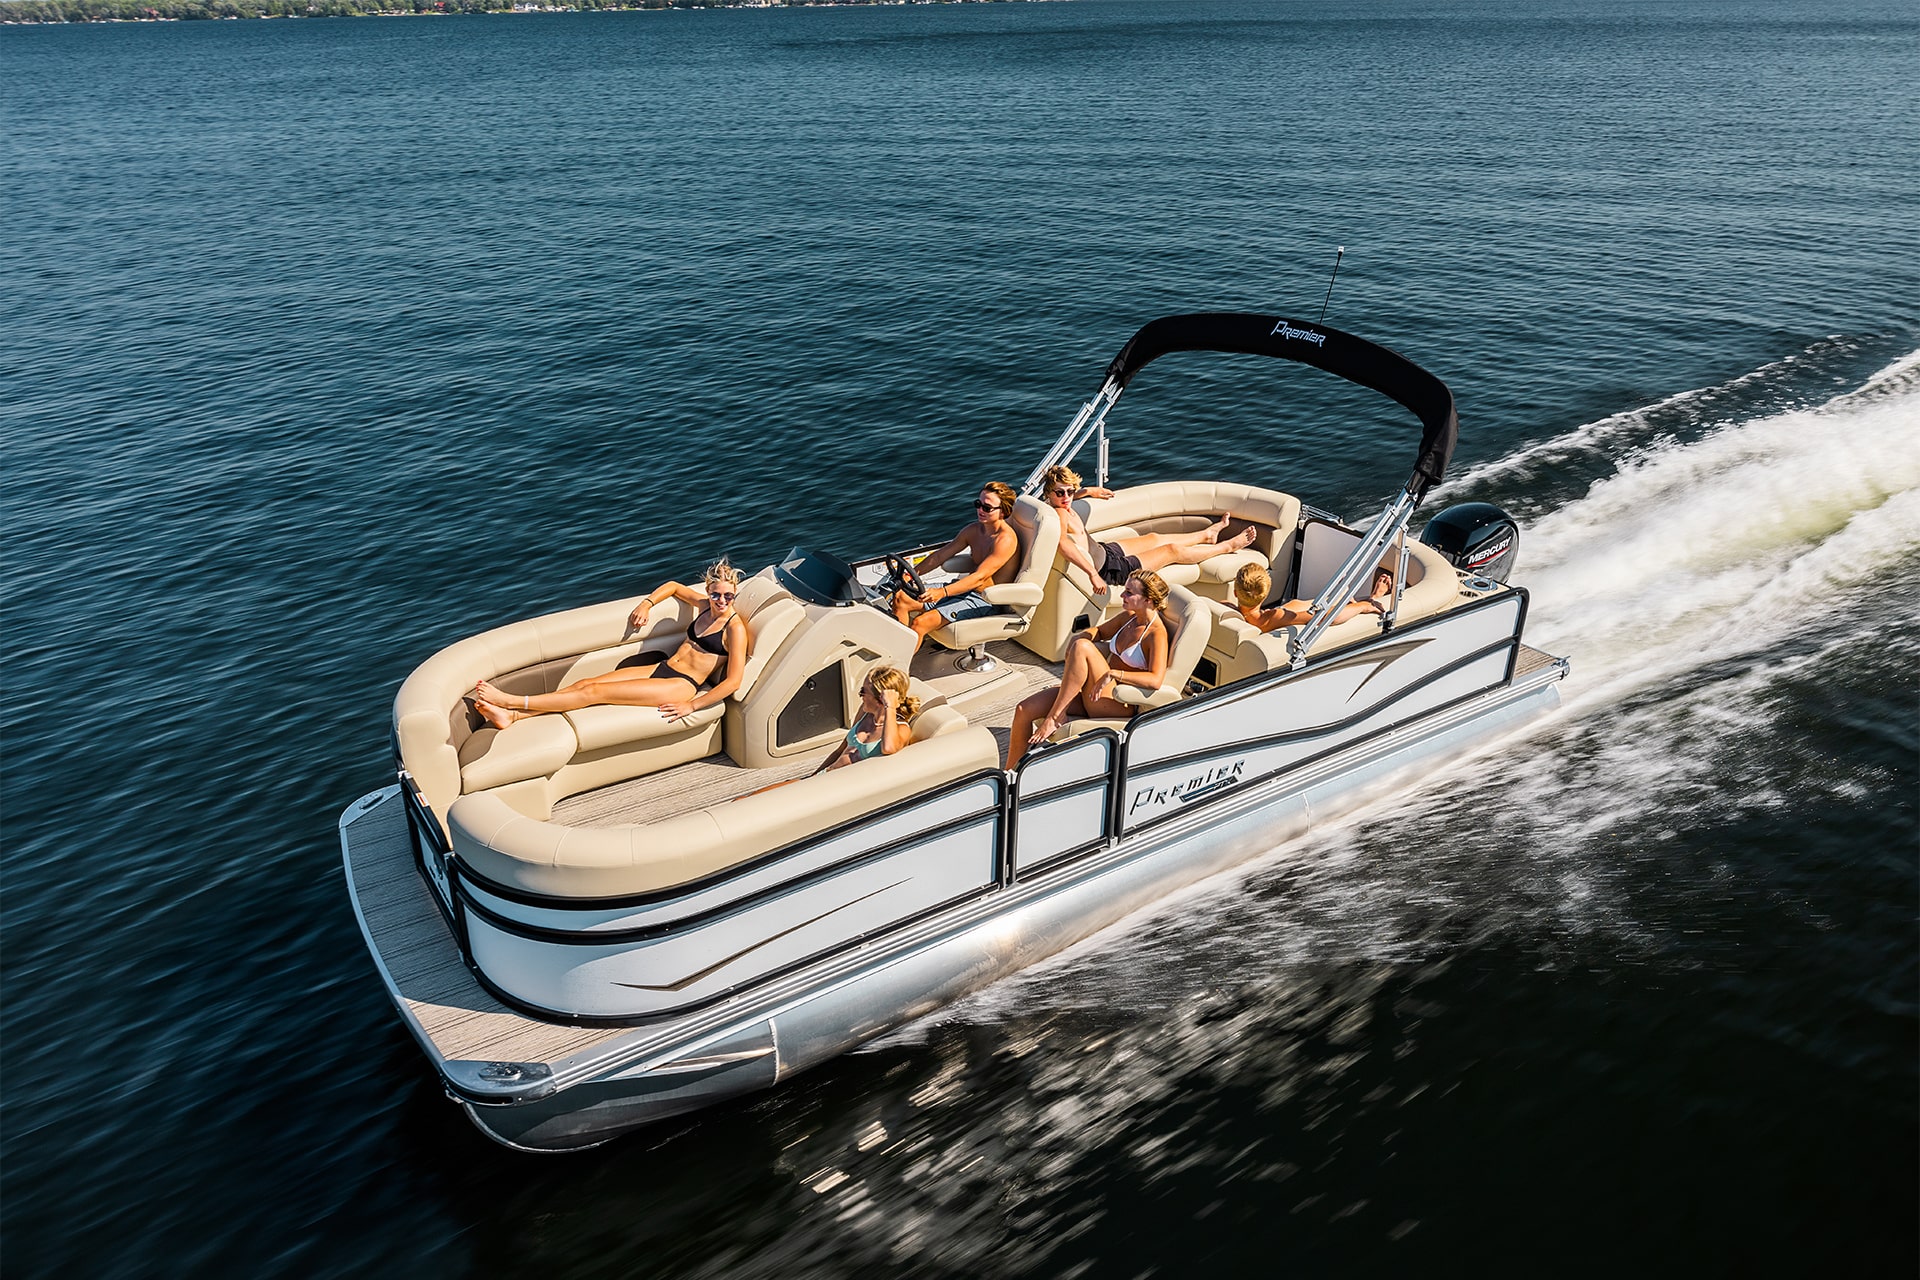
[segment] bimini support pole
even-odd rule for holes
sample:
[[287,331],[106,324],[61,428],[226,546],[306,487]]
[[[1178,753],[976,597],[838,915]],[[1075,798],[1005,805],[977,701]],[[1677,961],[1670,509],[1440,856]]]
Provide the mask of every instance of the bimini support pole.
[[[1290,667],[1297,669],[1304,664],[1308,650],[1327,629],[1343,605],[1353,599],[1360,585],[1367,582],[1386,549],[1403,531],[1418,503],[1413,494],[1403,491],[1383,512],[1313,603],[1313,619],[1295,633],[1289,644]],[[1403,573],[1405,550],[1402,546],[1402,569]],[[1396,607],[1399,586],[1396,581]]]
[[1410,557],[1407,545],[1407,522],[1403,520],[1397,535],[1397,557],[1391,601],[1382,620],[1382,632],[1390,631],[1397,621],[1397,611],[1405,587],[1408,564]]
[[1097,431],[1100,437],[1100,483],[1104,484],[1106,476],[1106,448],[1104,428],[1105,418],[1124,388],[1109,379],[1094,400],[1084,404],[1073,420],[1021,486],[1021,492],[1032,494],[1039,490],[1045,470],[1057,463],[1067,461],[1076,455]]

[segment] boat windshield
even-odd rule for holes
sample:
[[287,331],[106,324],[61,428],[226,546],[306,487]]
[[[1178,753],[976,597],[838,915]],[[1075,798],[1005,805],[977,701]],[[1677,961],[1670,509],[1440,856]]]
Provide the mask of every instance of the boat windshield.
[[866,599],[866,591],[857,581],[854,569],[845,561],[830,554],[794,547],[775,568],[776,580],[791,594],[811,604],[837,606],[859,603]]

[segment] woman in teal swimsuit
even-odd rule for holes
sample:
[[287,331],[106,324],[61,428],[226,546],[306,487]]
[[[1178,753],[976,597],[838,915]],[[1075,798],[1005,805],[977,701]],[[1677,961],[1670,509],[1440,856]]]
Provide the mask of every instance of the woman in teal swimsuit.
[[870,670],[860,690],[862,713],[848,731],[845,739],[814,772],[821,773],[880,755],[892,755],[911,742],[910,722],[920,713],[921,702],[909,694],[908,677],[900,669],[880,665]]

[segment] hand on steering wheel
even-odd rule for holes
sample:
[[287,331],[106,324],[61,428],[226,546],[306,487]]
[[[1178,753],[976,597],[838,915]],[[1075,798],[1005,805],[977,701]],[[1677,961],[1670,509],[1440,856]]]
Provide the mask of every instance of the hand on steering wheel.
[[914,599],[923,600],[927,594],[926,584],[906,558],[897,554],[889,553],[884,558],[887,569],[898,588]]

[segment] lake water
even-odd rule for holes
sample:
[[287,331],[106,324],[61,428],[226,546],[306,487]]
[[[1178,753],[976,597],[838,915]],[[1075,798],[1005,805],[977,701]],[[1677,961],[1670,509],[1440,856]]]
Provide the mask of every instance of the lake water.
[[[9,1275],[583,1276],[1418,1274],[1438,1271],[1914,1274],[1920,1185],[1920,195],[1920,16],[1899,4],[1087,2],[1052,4],[0,29],[0,458],[4,458],[4,1267]],[[1347,249],[1326,321],[1408,353],[1456,389],[1462,442],[1440,500],[1492,499],[1520,516],[1535,643],[1573,658],[1565,710],[1528,738],[776,1091],[575,1158],[536,1160],[489,1145],[441,1095],[378,985],[344,896],[334,818],[387,777],[387,707],[410,667],[452,639],[531,613],[629,594],[723,553],[758,566],[798,542],[847,553],[905,545],[959,525],[980,476],[1022,477],[1140,322],[1182,309],[1318,313],[1337,245]],[[1157,363],[1114,413],[1117,483],[1201,473],[1266,481],[1359,516],[1405,480],[1416,436],[1363,394],[1224,356]]]

